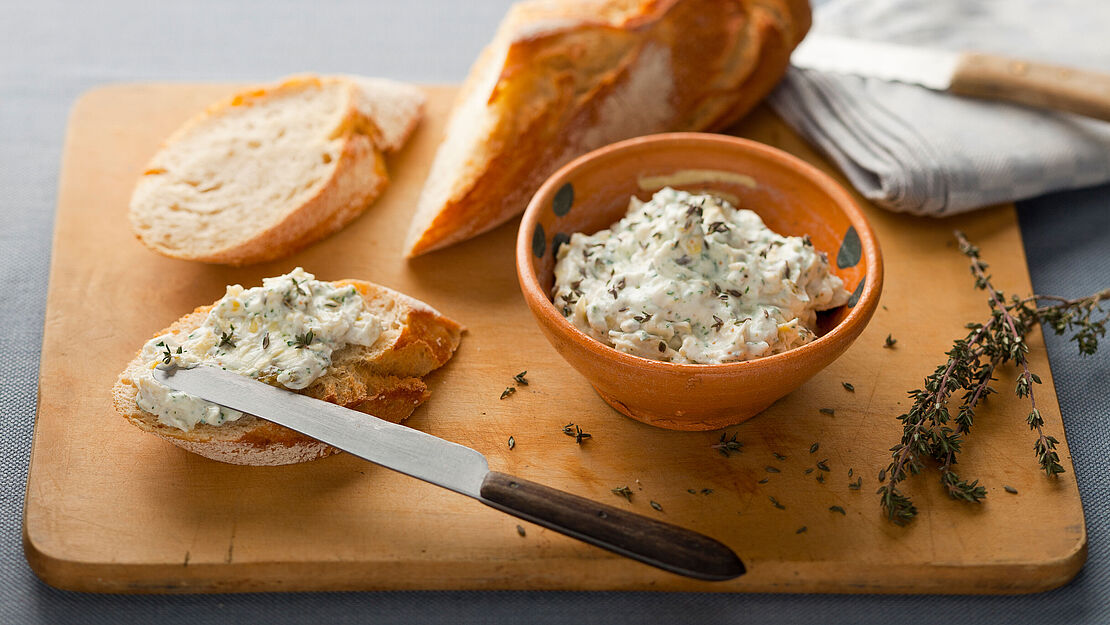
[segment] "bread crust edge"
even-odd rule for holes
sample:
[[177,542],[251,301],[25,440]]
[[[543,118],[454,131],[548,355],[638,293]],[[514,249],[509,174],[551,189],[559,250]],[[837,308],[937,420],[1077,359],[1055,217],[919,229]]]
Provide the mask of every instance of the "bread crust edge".
[[[354,280],[342,280],[335,283],[355,285],[367,304],[392,304],[396,316],[382,320],[385,330],[377,342],[367,350],[374,358],[348,358],[348,363],[330,367],[325,377],[333,376],[337,367],[345,367],[353,377],[374,375],[379,387],[373,395],[356,392],[342,393],[343,402],[323,377],[298,393],[313,396],[397,423],[405,419],[431,395],[421,377],[443,365],[452,357],[461,340],[462,326],[419,300],[373,283]],[[149,374],[137,353],[120,374],[111,390],[114,410],[133,425],[188,451],[213,460],[237,465],[272,466],[306,462],[334,454],[340,450],[282,426],[248,415],[237,421],[218,426],[202,424],[187,432],[160,423],[155,415],[140,410],[135,403],[136,388],[132,378]],[[185,332],[202,324],[212,306],[199,307],[152,336]],[[343,357],[345,348],[332,355]],[[345,376],[334,376],[341,383]]]

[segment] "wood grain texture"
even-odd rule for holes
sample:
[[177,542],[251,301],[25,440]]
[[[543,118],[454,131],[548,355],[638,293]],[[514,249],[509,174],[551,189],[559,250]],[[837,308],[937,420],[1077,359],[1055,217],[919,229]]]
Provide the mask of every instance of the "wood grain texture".
[[[214,267],[161,257],[144,249],[126,226],[127,200],[136,177],[163,137],[207,102],[235,91],[235,85],[118,85],[88,93],[74,107],[63,162],[44,337],[38,410],[24,513],[24,548],[34,571],[50,584],[68,589],[117,592],[209,592],[340,589],[540,589],[819,592],[1015,593],[1051,589],[1074,577],[1085,558],[1087,533],[1041,335],[1031,338],[1030,363],[1045,382],[1037,398],[1068,472],[1052,482],[1037,471],[1023,404],[1007,392],[994,395],[979,413],[961,465],[962,475],[981,479],[990,493],[984,505],[972,506],[949,500],[931,472],[908,485],[922,513],[911,527],[897,528],[881,517],[873,490],[901,429],[895,417],[910,405],[904,390],[918,387],[968,321],[988,313],[950,232],[959,226],[980,246],[1000,288],[1025,294],[1031,288],[1014,210],[1008,205],[944,220],[908,217],[865,206],[883,247],[887,278],[881,307],[860,339],[835,363],[763,414],[733,429],[745,450],[726,459],[710,448],[721,432],[673,432],[632,421],[611,410],[544,340],[521,299],[513,266],[514,222],[466,243],[410,261],[402,259],[401,242],[454,93],[453,87],[430,88],[428,116],[407,147],[387,162],[393,182],[376,204],[349,227],[289,259],[247,268]],[[732,547],[748,566],[748,574],[728,582],[699,582],[662,572],[529,524],[522,538],[512,518],[477,502],[342,454],[302,465],[270,468],[225,465],[197,457],[132,427],[111,410],[109,390],[116,375],[148,336],[197,305],[218,299],[227,283],[255,284],[300,264],[323,279],[360,277],[407,292],[469,327],[455,359],[426,379],[433,396],[406,423],[483,452],[494,469],[702,532]],[[830,171],[829,166],[764,108],[732,131],[783,148]],[[561,431],[571,420],[593,435],[580,446]],[[826,457],[831,470],[822,485],[804,471]],[[530,382],[502,401],[497,398],[522,369]],[[622,484],[632,488],[631,502],[609,492]],[[848,469],[864,479],[860,490],[849,490]],[[1013,376],[1002,374],[999,389],[1013,389]],[[881,347],[889,332],[899,341],[893,350]]]
[[961,95],[1000,100],[1038,108],[1070,112],[1110,122],[1110,75],[1103,73],[979,53],[967,53],[962,56],[953,76],[949,91]]

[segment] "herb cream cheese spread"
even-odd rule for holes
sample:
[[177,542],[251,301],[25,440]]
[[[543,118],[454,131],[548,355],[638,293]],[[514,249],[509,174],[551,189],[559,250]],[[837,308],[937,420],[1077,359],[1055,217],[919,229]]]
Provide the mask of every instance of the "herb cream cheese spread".
[[767,228],[755,212],[737,209],[722,199],[706,194],[693,194],[667,187],[657,191],[648,203],[632,197],[627,215],[611,227],[591,235],[577,233],[558,250],[553,298],[556,308],[582,332],[620,351],[645,358],[679,363],[713,364],[748,360],[786,351],[816,339],[816,312],[844,305],[850,297],[840,278],[830,274],[827,256],[815,249],[807,237],[784,237]]
[[[226,294],[213,306],[202,325],[188,334],[183,341],[171,334],[156,337],[144,345],[140,356],[150,369],[162,363],[188,367],[202,364],[215,366],[292,389],[303,389],[327,371],[334,351],[350,344],[371,346],[381,334],[381,321],[365,309],[363,299],[354,286],[340,286],[315,280],[315,276],[298,267],[287,275],[264,279],[263,286],[247,289],[237,285],[227,287]],[[200,423],[216,425],[238,420],[242,413],[169,388],[146,376],[134,381],[138,388],[136,403],[140,409],[156,415],[161,423],[187,431]]]

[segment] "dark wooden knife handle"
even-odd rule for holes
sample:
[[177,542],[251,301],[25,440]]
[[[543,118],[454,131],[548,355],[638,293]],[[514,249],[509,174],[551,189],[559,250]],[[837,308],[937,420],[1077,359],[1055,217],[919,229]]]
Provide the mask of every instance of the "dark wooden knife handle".
[[509,514],[619,554],[671,572],[702,580],[719,581],[735,578],[745,573],[745,566],[731,549],[716,540],[695,532],[512,476],[491,471],[481,485],[480,494],[484,503]]

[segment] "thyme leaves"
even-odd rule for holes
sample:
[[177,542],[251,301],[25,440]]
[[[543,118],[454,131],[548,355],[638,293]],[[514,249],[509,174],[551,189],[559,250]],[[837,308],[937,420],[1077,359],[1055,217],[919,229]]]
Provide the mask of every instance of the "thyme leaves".
[[581,445],[584,440],[592,438],[592,435],[582,430],[581,427],[572,422],[564,426],[562,430],[564,434],[575,439],[575,443]]
[[293,346],[297,349],[302,349],[307,347],[313,343],[317,339],[312,330],[309,330],[303,334],[295,335]]
[[[996,288],[977,247],[961,232],[955,234],[961,252],[968,258],[975,288],[987,292],[990,317],[983,322],[967,324],[968,335],[956,340],[946,355],[948,359],[925,378],[923,387],[907,392],[914,402],[908,411],[898,417],[903,427],[902,439],[891,450],[891,462],[879,476],[890,480],[877,490],[882,508],[888,519],[900,525],[910,522],[918,512],[912,500],[899,489],[899,484],[924,470],[926,461],[933,461],[939,469],[941,483],[951,498],[976,504],[986,498],[987,490],[976,480],[964,480],[956,473],[955,464],[973,424],[975,410],[980,402],[995,391],[991,384],[998,368],[1009,365],[1019,371],[1014,394],[1031,402],[1025,422],[1034,434],[1033,450],[1037,463],[1049,478],[1064,472],[1057,449],[1058,440],[1044,432],[1045,420],[1036,403],[1035,386],[1041,379],[1029,369],[1027,334],[1039,324],[1059,335],[1070,334],[1081,355],[1091,355],[1097,350],[1099,339],[1105,337],[1110,314],[1104,310],[1103,303],[1110,298],[1110,287],[1085,297],[1073,299],[1050,295],[1007,296]],[[960,391],[959,404],[953,415],[950,405]]]
[[727,458],[732,453],[738,453],[742,451],[743,443],[737,440],[737,433],[733,433],[730,438],[726,432],[721,434],[721,436],[718,442],[710,446],[712,449],[716,449],[721,454]]
[[623,485],[611,489],[611,492],[616,495],[623,497],[628,501],[631,502],[633,492],[627,485]]

